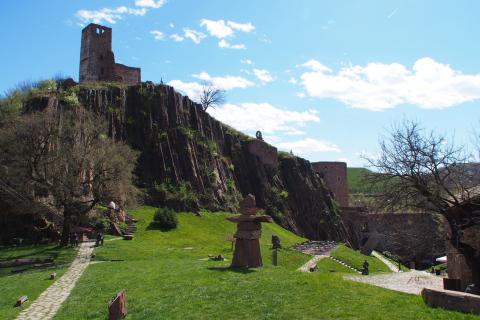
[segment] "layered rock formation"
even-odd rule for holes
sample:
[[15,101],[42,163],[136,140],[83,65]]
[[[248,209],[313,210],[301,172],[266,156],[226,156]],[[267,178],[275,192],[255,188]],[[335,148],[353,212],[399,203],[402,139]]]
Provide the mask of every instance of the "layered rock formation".
[[[197,211],[203,208],[211,210],[237,211],[239,202],[246,194],[253,194],[257,201],[257,206],[273,217],[279,223],[300,235],[314,239],[340,240],[345,238],[345,232],[335,204],[321,178],[315,173],[307,160],[284,153],[278,153],[275,148],[262,141],[247,136],[213,118],[197,104],[176,92],[169,86],[144,83],[139,85],[127,87],[96,84],[92,86],[84,85],[70,88],[83,106],[108,119],[110,135],[116,139],[125,141],[140,153],[137,168],[138,184],[147,196],[146,201],[152,204],[169,206],[177,210]],[[56,97],[31,100],[25,109],[39,109],[56,106],[55,99],[60,99],[60,104],[69,102]]]

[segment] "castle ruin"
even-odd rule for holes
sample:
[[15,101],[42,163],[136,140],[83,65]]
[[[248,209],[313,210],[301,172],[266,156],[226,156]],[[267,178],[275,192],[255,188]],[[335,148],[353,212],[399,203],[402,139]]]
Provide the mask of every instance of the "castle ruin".
[[347,173],[347,164],[344,162],[315,162],[311,164],[314,170],[322,177],[325,182],[327,186],[332,192],[337,203],[342,207],[348,207],[348,196]]
[[115,62],[114,54],[112,50],[112,29],[101,25],[91,23],[82,30],[81,48],[80,57],[80,68],[79,83],[99,81],[120,82],[130,85],[134,85],[141,82],[141,69],[127,66]]

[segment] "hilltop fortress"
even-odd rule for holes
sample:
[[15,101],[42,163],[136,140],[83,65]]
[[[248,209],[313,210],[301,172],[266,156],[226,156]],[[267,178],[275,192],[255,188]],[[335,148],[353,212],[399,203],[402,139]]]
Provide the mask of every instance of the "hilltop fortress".
[[107,27],[92,23],[85,27],[82,32],[80,59],[80,63],[79,82],[106,81],[111,81],[123,83],[131,85],[137,84],[141,82],[141,69],[127,66],[115,62],[114,54],[112,50],[112,29]]

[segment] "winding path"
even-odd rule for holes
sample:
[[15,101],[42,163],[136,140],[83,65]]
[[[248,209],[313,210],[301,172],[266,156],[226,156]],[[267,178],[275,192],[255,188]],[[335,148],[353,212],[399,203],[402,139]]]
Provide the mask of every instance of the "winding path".
[[19,320],[45,320],[52,319],[62,304],[68,297],[76,282],[88,266],[90,262],[90,258],[93,251],[94,242],[84,242],[81,243],[76,257],[65,274],[56,281],[41,294],[29,307],[22,311],[16,319]]
[[399,267],[395,265],[390,261],[387,259],[382,255],[376,251],[372,251],[372,255],[383,262],[392,272],[402,272],[399,268]]

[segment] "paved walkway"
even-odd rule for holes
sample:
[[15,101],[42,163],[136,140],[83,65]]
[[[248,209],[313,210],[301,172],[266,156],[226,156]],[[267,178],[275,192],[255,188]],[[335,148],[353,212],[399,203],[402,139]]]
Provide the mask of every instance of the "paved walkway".
[[89,264],[92,251],[93,251],[94,242],[84,242],[80,244],[77,256],[65,274],[57,280],[49,287],[27,308],[21,312],[17,318],[17,320],[22,320],[26,319],[33,320],[45,320],[52,319],[62,304],[68,297],[75,284]]
[[424,287],[442,291],[443,287],[443,278],[423,271],[413,270],[409,272],[402,272],[383,274],[363,276],[344,276],[345,279],[361,282],[385,288],[402,292],[419,295]]
[[382,255],[379,253],[375,251],[372,251],[372,255],[379,259],[380,260],[393,272],[403,272],[397,267],[399,266],[392,263],[392,262],[387,259]]
[[318,262],[319,261],[324,258],[329,257],[326,255],[315,255],[308,261],[298,269],[297,270],[301,272],[310,272],[310,269],[315,267]]

